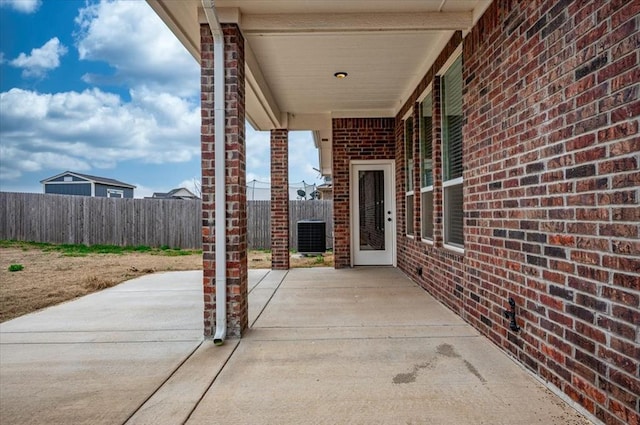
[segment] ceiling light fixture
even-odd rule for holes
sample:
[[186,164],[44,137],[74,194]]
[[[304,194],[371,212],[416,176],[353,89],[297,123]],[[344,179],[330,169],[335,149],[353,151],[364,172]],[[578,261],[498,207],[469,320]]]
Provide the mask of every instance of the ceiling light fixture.
[[341,71],[334,73],[334,77],[336,77],[338,79],[343,79],[347,77],[348,75],[348,73],[346,72]]

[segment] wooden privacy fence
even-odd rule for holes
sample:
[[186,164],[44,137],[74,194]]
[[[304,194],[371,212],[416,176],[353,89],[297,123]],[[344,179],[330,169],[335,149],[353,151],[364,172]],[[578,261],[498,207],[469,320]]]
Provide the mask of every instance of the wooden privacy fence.
[[[201,249],[201,202],[196,200],[131,199],[86,197],[80,196],[0,192],[0,239],[54,243],[95,245],[102,244],[125,246],[144,246]],[[327,248],[332,248],[332,201],[290,201],[290,221],[291,225],[290,244],[292,249],[297,248],[297,220],[318,219],[326,221],[327,235]],[[247,212],[248,230],[249,249],[270,249],[270,201],[249,201]]]
[[191,200],[128,199],[23,193],[0,193],[0,239],[41,242],[90,245],[103,244],[125,246],[137,246],[142,245],[155,247],[166,246],[178,248],[201,248],[200,202]]

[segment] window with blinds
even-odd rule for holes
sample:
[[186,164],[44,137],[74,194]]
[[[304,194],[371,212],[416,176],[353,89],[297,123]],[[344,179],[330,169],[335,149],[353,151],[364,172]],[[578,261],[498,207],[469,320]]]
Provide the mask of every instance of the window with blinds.
[[433,229],[434,231],[433,223],[433,189],[426,191],[421,192],[421,201],[422,207],[421,211],[422,215],[421,220],[422,231],[421,234],[423,239],[429,240],[433,240]]
[[430,92],[420,104],[421,115],[420,126],[420,141],[421,163],[421,187],[433,186],[433,172],[432,149],[433,134],[432,133],[433,125],[432,121],[433,109],[432,95]]
[[406,224],[406,235],[414,235],[414,206],[413,202],[414,188],[414,166],[413,143],[413,137],[414,125],[412,116],[411,115],[406,118],[404,125],[405,161],[405,166],[406,192],[405,196]]
[[406,191],[408,192],[413,190],[414,181],[413,176],[414,163],[413,154],[413,119],[410,115],[405,121],[405,130],[404,134],[405,142],[405,165],[406,187]]
[[433,162],[432,155],[433,149],[432,144],[433,140],[433,136],[432,132],[433,128],[433,106],[432,93],[429,93],[420,104],[420,148],[421,202],[421,234],[423,239],[433,240]]
[[445,205],[444,207],[446,216],[445,225],[445,243],[460,247],[463,247],[463,188],[462,184],[457,184],[445,188],[445,194],[444,199]]
[[444,202],[443,206],[444,224],[444,243],[463,249],[464,242],[463,235],[463,183],[462,126],[463,122],[462,111],[462,58],[460,55],[442,77],[441,83],[442,107],[442,113],[443,173],[443,186]]

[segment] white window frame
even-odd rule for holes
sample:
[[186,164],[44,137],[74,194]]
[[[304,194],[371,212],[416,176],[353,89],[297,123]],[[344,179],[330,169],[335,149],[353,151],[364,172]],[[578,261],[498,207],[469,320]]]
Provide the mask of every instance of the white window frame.
[[[461,185],[464,191],[464,181],[462,176],[449,180],[445,180],[445,171],[448,167],[444,143],[444,122],[445,116],[444,112],[445,102],[441,83],[441,89],[439,95],[440,99],[440,150],[442,169],[442,204],[443,226],[442,230],[443,246],[447,249],[464,255],[464,245],[453,244],[447,241],[447,236],[450,217],[446,208],[447,202],[447,188],[458,185]],[[462,46],[459,46],[456,50],[450,57],[437,75],[442,79],[446,73],[451,67],[462,55]],[[463,215],[464,213],[464,202],[463,204]],[[463,231],[463,240],[464,238],[464,229]]]
[[[110,198],[124,198],[124,192],[123,190],[115,189],[107,189],[107,197]],[[112,194],[116,194],[121,196],[112,196]]]
[[[424,219],[422,212],[424,207],[423,202],[423,194],[427,193],[431,193],[433,199],[434,185],[428,185],[430,186],[422,187],[420,190],[421,213],[421,240],[426,243],[433,245],[434,242],[433,235],[430,237],[424,237],[423,219]],[[432,215],[433,217],[433,210]],[[433,200],[432,202],[433,205]]]
[[[433,235],[430,237],[424,237],[424,212],[425,210],[423,200],[423,193],[431,192],[433,197],[434,186],[433,184],[426,186],[422,187],[422,167],[424,159],[422,157],[422,140],[420,140],[420,185],[421,183],[420,192],[420,201],[421,209],[420,207],[421,214],[420,221],[421,227],[420,232],[422,241],[428,244],[433,245],[434,242]],[[417,101],[420,105],[421,110],[422,112],[422,103],[428,96],[432,96],[432,102],[433,100],[433,90],[432,84],[429,84],[422,94],[418,97]],[[420,117],[419,127],[422,123],[422,116]],[[432,204],[432,215],[434,210],[433,205],[433,201]],[[433,150],[433,143],[432,148]],[[433,174],[433,168],[432,171]]]
[[[412,190],[406,190],[409,186],[409,176],[407,171],[409,171],[408,162],[408,157],[406,149],[407,142],[406,139],[407,136],[406,131],[406,121],[411,118],[413,120],[413,115],[414,109],[412,106],[402,119],[403,125],[403,143],[405,147],[405,212],[404,216],[405,220],[405,236],[410,239],[415,239],[415,230],[414,226],[415,218],[415,197],[415,188],[413,187],[415,183],[415,176],[413,172],[414,166],[411,172]],[[411,206],[412,216],[411,225],[412,233],[408,233],[409,227],[409,201],[410,197],[412,201]],[[415,126],[415,122],[412,123],[412,141],[411,143],[412,153],[413,158],[413,133]],[[414,157],[413,161],[415,161]]]
[[443,244],[446,248],[459,253],[464,253],[464,247],[457,244],[449,243],[446,242],[446,230],[448,227],[450,218],[448,214],[445,214],[446,210],[445,208],[447,201],[446,197],[447,193],[446,188],[461,185],[463,185],[463,177],[459,177],[454,179],[446,181],[447,182],[443,181],[443,227]]

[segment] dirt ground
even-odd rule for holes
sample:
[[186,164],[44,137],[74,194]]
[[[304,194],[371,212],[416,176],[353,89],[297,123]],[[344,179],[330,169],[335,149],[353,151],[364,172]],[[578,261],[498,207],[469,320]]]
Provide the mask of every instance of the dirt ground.
[[[202,257],[198,254],[178,256],[166,256],[155,253],[93,254],[78,257],[66,256],[59,252],[48,252],[35,248],[28,249],[1,247],[0,252],[0,323],[7,320],[99,290],[107,288],[127,280],[146,274],[165,271],[197,270],[202,268]],[[327,254],[323,257],[304,257],[293,254],[291,260],[291,267],[333,266],[333,254]],[[249,254],[248,264],[249,268],[271,268],[271,253],[252,250]],[[9,268],[11,264],[20,264],[25,267],[22,271],[9,272]]]

